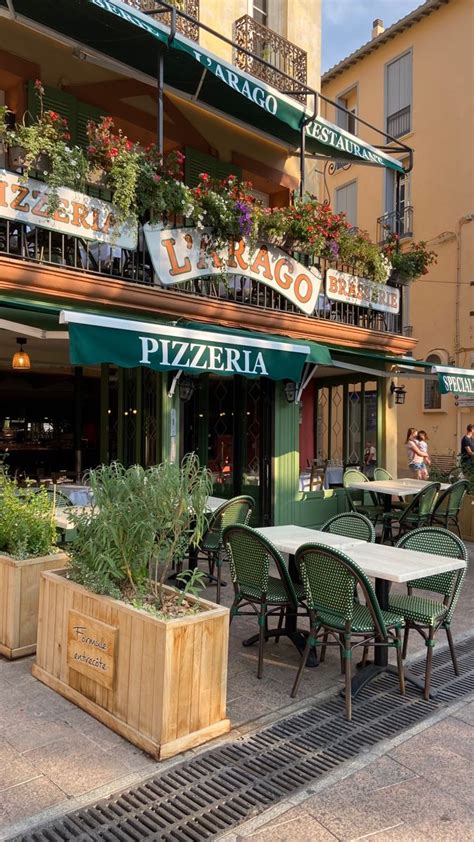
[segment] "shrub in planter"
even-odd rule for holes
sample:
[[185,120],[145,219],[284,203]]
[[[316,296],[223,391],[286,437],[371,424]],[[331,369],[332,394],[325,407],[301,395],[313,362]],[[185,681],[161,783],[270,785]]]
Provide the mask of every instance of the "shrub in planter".
[[0,594],[0,653],[11,658],[35,652],[40,576],[42,571],[63,567],[68,563],[68,556],[56,548],[56,531],[54,519],[54,504],[49,498],[45,489],[38,491],[30,487],[21,488],[1,469],[0,474]]
[[230,724],[225,715],[228,627],[228,610],[196,597],[196,573],[184,593],[165,584],[172,568],[183,559],[189,545],[199,541],[206,527],[206,501],[212,487],[208,469],[201,469],[195,455],[188,455],[179,466],[168,462],[146,469],[136,465],[127,469],[116,463],[90,472],[90,483],[96,503],[91,511],[75,517],[76,537],[72,545],[72,568],[65,575],[45,574],[42,581],[37,662],[32,671],[35,676],[156,757],[165,757],[229,730]]

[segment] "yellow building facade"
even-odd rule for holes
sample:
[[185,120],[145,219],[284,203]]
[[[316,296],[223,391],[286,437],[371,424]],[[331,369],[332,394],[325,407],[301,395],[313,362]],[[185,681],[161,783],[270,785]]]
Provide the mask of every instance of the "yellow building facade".
[[[472,46],[474,27],[474,5],[471,0],[429,0],[385,31],[381,20],[374,21],[371,40],[322,76],[322,93],[348,110],[351,114],[326,106],[325,117],[358,134],[357,114],[414,148],[414,167],[400,182],[399,232],[402,251],[413,242],[423,240],[438,256],[428,273],[403,288],[403,333],[418,340],[414,355],[417,359],[469,369],[474,366],[473,310],[474,258],[474,68]],[[474,421],[474,404],[472,398],[457,399],[455,395],[440,395],[435,381],[406,378],[400,374],[397,382],[406,386],[406,404],[396,407],[398,432],[397,460],[400,473],[407,467],[404,440],[408,425],[427,430],[432,454],[453,455],[459,452],[460,438],[467,424]],[[391,174],[358,165],[325,166],[320,191],[337,209],[346,211],[352,224],[368,231],[372,240],[383,240],[385,225],[396,231],[396,181]]]

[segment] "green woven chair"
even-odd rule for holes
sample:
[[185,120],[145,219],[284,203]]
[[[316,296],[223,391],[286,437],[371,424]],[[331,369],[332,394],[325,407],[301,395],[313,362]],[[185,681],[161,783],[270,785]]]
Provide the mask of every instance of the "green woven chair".
[[405,508],[399,511],[393,510],[383,514],[383,541],[388,537],[392,545],[394,544],[393,525],[398,526],[397,539],[410,530],[424,526],[429,525],[431,520],[433,510],[438,492],[440,488],[440,483],[434,482],[428,485],[419,491]]
[[385,469],[377,466],[374,470],[374,481],[388,481],[393,480],[393,476]]
[[369,542],[375,542],[375,530],[373,525],[369,519],[364,515],[354,512],[337,514],[330,519],[321,527],[321,531]]
[[465,479],[452,484],[449,488],[439,495],[432,513],[431,520],[431,524],[439,524],[443,526],[447,529],[451,526],[455,527],[460,537],[462,537],[458,518],[462,503],[469,487],[469,482]]
[[[285,610],[297,615],[299,606],[304,598],[303,586],[292,582],[282,555],[270,542],[255,530],[245,525],[234,525],[224,528],[223,539],[230,565],[235,594],[230,613],[230,622],[236,616],[258,615],[259,643],[257,677],[262,678],[264,641],[275,636],[276,642],[286,632],[282,629]],[[277,630],[268,630],[268,617],[278,615],[279,619]],[[278,576],[270,575],[270,562],[275,565]],[[252,611],[242,611],[240,606],[251,607]]]
[[[365,492],[359,489],[350,488],[353,484],[362,482],[369,483],[368,478],[360,471],[356,469],[348,469],[344,472],[343,483],[350,512],[351,511],[362,514],[369,518],[375,524],[383,517],[384,510],[375,493],[369,490]],[[366,493],[372,502],[368,503],[366,499]]]
[[[434,638],[437,631],[442,627],[446,632],[455,674],[460,675],[450,627],[453,615],[467,571],[467,567],[462,569],[427,577],[407,582],[407,595],[392,594],[389,600],[390,609],[401,614],[405,620],[405,628],[402,657],[406,657],[409,633],[410,629],[414,629],[424,638],[427,649],[424,696],[428,701],[430,691],[433,648],[435,644]],[[468,555],[464,543],[450,531],[437,527],[425,527],[411,531],[397,542],[398,548],[434,554],[468,561]],[[429,591],[444,598],[437,600],[413,593],[414,590]]]
[[[207,556],[209,571],[209,578],[217,583],[216,602],[220,604],[222,582],[221,577],[222,564],[225,559],[223,549],[223,530],[228,526],[234,524],[248,524],[256,503],[251,496],[238,496],[226,501],[210,515],[207,529],[198,548],[198,552],[203,553]],[[214,572],[217,567],[217,576],[214,576]]]
[[[400,691],[405,693],[400,631],[403,626],[403,618],[399,613],[381,610],[370,581],[357,564],[341,551],[319,544],[306,544],[299,548],[296,554],[295,561],[301,573],[310,618],[311,628],[291,695],[294,699],[300,684],[310,648],[320,644],[320,632],[328,632],[332,640],[326,644],[339,646],[344,665],[346,717],[349,721],[352,717],[351,684],[352,672],[351,668],[352,650],[359,646],[379,645],[396,648]],[[357,587],[361,588],[366,604],[354,602],[354,592]]]

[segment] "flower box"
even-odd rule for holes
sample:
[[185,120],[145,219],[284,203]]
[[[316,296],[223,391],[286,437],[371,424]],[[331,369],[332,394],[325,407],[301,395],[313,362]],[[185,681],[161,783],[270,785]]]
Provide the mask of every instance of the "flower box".
[[65,578],[65,571],[44,573],[41,579],[37,655],[31,674],[158,760],[163,759],[203,743],[228,731],[231,723],[226,717],[226,699],[229,609],[204,600],[198,600],[204,611],[167,621],[115,599],[96,594]]
[[44,556],[17,560],[6,554],[0,554],[0,654],[11,659],[33,654],[36,649],[40,576],[42,572],[64,567],[68,562],[68,557],[63,551]]
[[[8,147],[8,161],[9,167],[13,170],[22,169],[25,167],[26,151],[24,147],[16,145]],[[44,154],[40,154],[35,160],[31,168],[41,173],[49,172],[50,168],[50,159],[48,155]]]

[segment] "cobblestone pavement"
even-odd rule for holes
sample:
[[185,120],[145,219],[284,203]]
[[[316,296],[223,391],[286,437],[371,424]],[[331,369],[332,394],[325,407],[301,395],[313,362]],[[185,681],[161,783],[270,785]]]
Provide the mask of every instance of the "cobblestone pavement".
[[[474,706],[466,704],[447,718],[400,745],[344,781],[327,785],[323,793],[308,797],[304,804],[277,805],[278,818],[265,819],[268,826],[242,833],[242,838],[269,839],[358,839],[373,835],[376,840],[455,840],[474,839],[467,822],[472,799],[470,787],[473,776],[468,767],[472,757],[472,729]],[[24,826],[39,823],[113,793],[182,760],[184,756],[159,764],[31,676],[32,657],[10,662],[0,657],[0,839],[5,839]],[[267,643],[262,681],[256,679],[256,648],[242,648],[242,640],[257,629],[254,618],[237,618],[232,625],[229,658],[228,711],[234,727],[231,738],[265,725],[312,701],[320,694],[337,693],[341,682],[338,653],[330,649],[324,666],[306,671],[296,703],[289,696],[298,662],[297,652],[287,640]],[[452,626],[455,637],[469,633],[474,615],[474,571],[471,567]],[[411,634],[409,656],[424,655],[424,643]],[[223,590],[227,602],[232,598],[230,586]],[[212,588],[205,593],[212,600]]]

